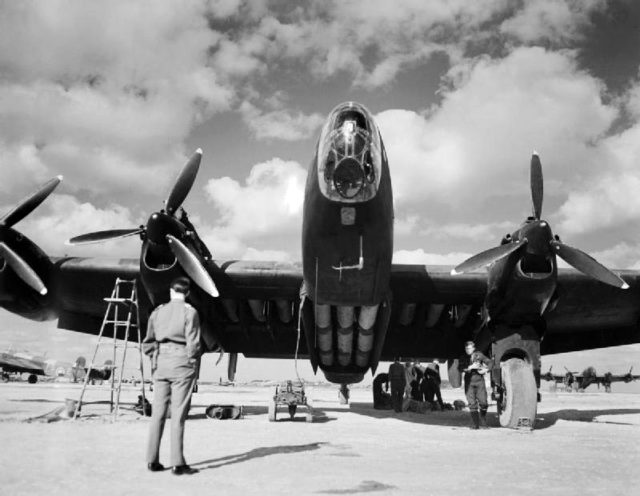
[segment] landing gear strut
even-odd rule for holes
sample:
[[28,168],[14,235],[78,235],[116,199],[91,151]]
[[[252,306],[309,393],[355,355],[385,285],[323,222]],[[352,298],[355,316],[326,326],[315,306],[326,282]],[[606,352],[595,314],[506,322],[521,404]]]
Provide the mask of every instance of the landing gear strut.
[[349,404],[350,391],[349,390],[348,384],[341,384],[338,394],[340,404],[346,405]]

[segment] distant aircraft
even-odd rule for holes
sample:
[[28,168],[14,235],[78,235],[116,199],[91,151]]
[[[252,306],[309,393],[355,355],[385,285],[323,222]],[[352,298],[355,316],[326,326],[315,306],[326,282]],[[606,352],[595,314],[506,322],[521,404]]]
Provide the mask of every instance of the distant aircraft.
[[[97,334],[107,308],[103,298],[111,293],[116,277],[138,281],[142,329],[152,308],[168,300],[167,286],[174,277],[187,275],[194,282],[189,301],[199,312],[206,350],[263,358],[305,358],[331,382],[339,384],[342,397],[348,395],[347,385],[362,381],[367,372],[374,374],[380,361],[391,361],[395,356],[448,358],[449,384],[459,388],[461,379],[457,361],[467,340],[474,339],[478,349],[492,357],[491,381],[502,427],[533,427],[537,410],[541,355],[640,342],[640,271],[611,271],[583,252],[561,242],[541,215],[543,199],[542,165],[536,152],[530,162],[532,216],[494,247],[455,267],[392,264],[394,219],[391,168],[380,131],[371,113],[359,103],[346,101],[329,112],[308,170],[302,217],[302,262],[215,260],[182,207],[201,167],[202,150],[198,149],[186,163],[171,188],[162,208],[152,213],[144,226],[95,232],[70,239],[72,245],[139,235],[142,249],[136,258],[51,257],[14,227],[52,193],[62,178],[51,180],[0,219],[0,307],[33,320],[58,319],[58,328]],[[557,269],[557,256],[575,269]],[[495,185],[477,183],[475,188],[491,188]],[[214,212],[201,212],[202,218]]]
[[2,377],[5,381],[9,380],[9,374],[20,374],[25,373],[29,374],[28,378],[28,382],[32,384],[38,382],[38,376],[55,377],[66,377],[72,379],[76,376],[77,372],[76,366],[68,362],[60,361],[52,359],[48,359],[43,356],[33,355],[27,353],[17,352],[4,352],[0,354],[0,367],[2,370]]
[[570,391],[574,390],[579,391],[583,391],[592,384],[600,385],[604,386],[606,392],[611,392],[611,383],[620,382],[628,383],[640,379],[640,375],[632,375],[633,367],[631,367],[628,373],[621,375],[615,375],[610,372],[608,372],[603,375],[598,375],[594,367],[589,366],[581,373],[571,371],[565,367],[566,373],[562,375],[555,375],[551,373],[551,367],[547,373],[541,375],[541,379],[558,383],[564,384],[565,390]]
[[[2,369],[2,378],[5,382],[9,380],[10,374],[20,374],[25,373],[29,374],[28,381],[31,385],[38,382],[38,376],[42,376],[52,378],[59,378],[64,377],[76,382],[84,378],[87,370],[85,366],[86,362],[85,358],[81,356],[72,364],[68,362],[45,358],[44,356],[33,355],[21,352],[2,352],[0,355],[0,369]],[[107,360],[103,366],[92,369],[91,374],[91,380],[109,380],[113,368],[111,360]]]

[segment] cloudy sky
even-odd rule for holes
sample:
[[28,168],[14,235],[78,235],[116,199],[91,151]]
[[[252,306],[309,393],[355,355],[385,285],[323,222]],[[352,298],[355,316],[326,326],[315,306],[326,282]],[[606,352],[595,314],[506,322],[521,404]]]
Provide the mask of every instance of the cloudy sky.
[[428,263],[458,263],[468,255],[492,246],[529,214],[528,165],[532,149],[540,152],[545,176],[544,216],[565,242],[580,247],[615,268],[640,268],[640,4],[632,0],[442,0],[304,1],[300,2],[219,0],[183,2],[0,1],[0,209],[4,211],[39,184],[60,173],[66,178],[54,195],[17,227],[51,254],[138,256],[139,241],[133,239],[91,247],[65,247],[66,238],[89,231],[140,225],[161,204],[176,173],[196,147],[205,149],[199,176],[185,207],[216,258],[299,260],[303,183],[323,119],[336,104],[350,99],[363,103],[376,116],[389,157],[396,208],[395,260]]

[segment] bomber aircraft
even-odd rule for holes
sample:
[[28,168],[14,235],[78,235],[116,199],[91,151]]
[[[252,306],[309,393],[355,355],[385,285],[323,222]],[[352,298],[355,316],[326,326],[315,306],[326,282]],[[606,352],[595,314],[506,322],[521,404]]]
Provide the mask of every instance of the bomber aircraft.
[[[640,342],[640,272],[630,271],[611,272],[586,254],[561,242],[541,216],[543,186],[541,165],[537,153],[531,158],[531,183],[533,215],[499,245],[455,267],[392,264],[394,218],[390,167],[381,134],[371,113],[359,103],[349,102],[334,107],[324,124],[308,171],[303,210],[301,263],[288,263],[215,260],[181,207],[196,179],[203,151],[197,150],[180,172],[161,210],[154,212],[143,227],[90,233],[70,239],[71,244],[106,241],[127,236],[141,237],[141,255],[136,259],[52,258],[12,227],[39,205],[60,182],[55,178],[22,202],[0,220],[0,306],[30,319],[58,319],[59,328],[97,334],[106,308],[103,298],[110,293],[116,277],[138,280],[142,326],[153,307],[166,301],[168,283],[178,275],[188,275],[196,285],[189,300],[200,314],[207,351],[228,351],[233,374],[238,352],[248,357],[279,358],[305,357],[345,394],[347,385],[359,382],[369,370],[374,374],[380,360],[390,361],[395,356],[448,359],[449,383],[459,388],[461,381],[457,360],[467,339],[474,339],[479,349],[493,357],[492,386],[502,427],[533,427],[539,398],[540,355]],[[557,255],[578,270],[557,268]],[[477,270],[488,265],[488,272]]]
[[[78,357],[74,364],[27,353],[9,351],[0,353],[0,368],[2,371],[2,378],[5,382],[9,380],[9,374],[17,374],[28,373],[28,383],[35,384],[38,380],[38,376],[43,376],[54,379],[64,377],[76,381],[83,379],[87,371],[86,365],[86,359],[83,357]],[[102,367],[96,367],[91,370],[91,379],[106,380],[110,377],[113,368],[109,359]]]
[[566,373],[562,375],[552,374],[551,369],[540,377],[544,380],[551,381],[555,383],[563,383],[567,391],[575,390],[584,392],[583,391],[592,384],[604,386],[606,392],[611,393],[611,388],[613,383],[620,382],[629,383],[634,381],[640,379],[640,375],[632,375],[633,367],[625,374],[618,375],[608,372],[603,375],[598,375],[594,366],[589,366],[581,373],[569,371],[565,366]]

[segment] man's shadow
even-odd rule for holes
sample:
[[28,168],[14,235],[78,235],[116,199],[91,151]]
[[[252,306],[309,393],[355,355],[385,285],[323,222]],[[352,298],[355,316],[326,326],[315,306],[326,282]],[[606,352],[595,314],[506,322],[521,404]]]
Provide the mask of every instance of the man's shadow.
[[317,450],[323,445],[329,444],[325,442],[315,442],[302,445],[286,445],[256,448],[244,453],[207,460],[191,464],[195,468],[202,470],[219,468],[228,465],[245,462],[257,458],[261,458],[272,455],[298,453]]

